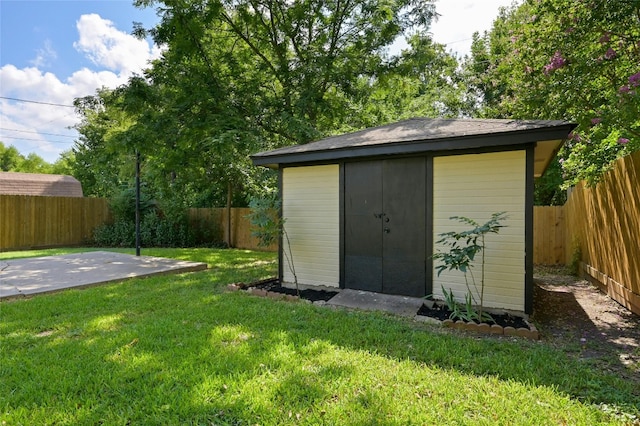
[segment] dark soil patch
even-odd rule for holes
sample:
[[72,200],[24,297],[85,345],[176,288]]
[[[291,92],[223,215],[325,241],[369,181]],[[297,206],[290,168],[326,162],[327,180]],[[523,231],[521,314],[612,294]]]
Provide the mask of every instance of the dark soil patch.
[[[297,295],[297,292],[295,288],[284,287],[280,285],[279,279],[272,279],[266,280],[255,283],[252,287],[272,292],[289,295]],[[306,289],[301,289],[300,292],[299,297],[312,302],[323,301],[327,301],[334,297],[338,292],[326,290]]]
[[[445,305],[434,303],[431,308],[424,303],[416,315],[426,316],[443,321],[450,318],[452,311]],[[494,319],[495,323],[503,327],[523,328],[530,329],[529,325],[520,317],[507,314],[491,314],[492,318]]]

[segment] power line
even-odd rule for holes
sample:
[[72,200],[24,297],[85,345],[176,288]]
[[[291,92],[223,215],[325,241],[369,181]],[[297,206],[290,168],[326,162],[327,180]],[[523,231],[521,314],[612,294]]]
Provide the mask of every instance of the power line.
[[[30,131],[14,129],[4,128],[0,127],[0,130],[11,131],[16,132],[27,133],[43,135],[52,136],[64,137],[71,138],[76,138],[76,136],[70,135],[57,134],[41,132],[34,131]],[[10,137],[12,136],[8,136],[6,137]]]
[[44,143],[69,144],[73,142],[67,141],[53,141],[38,139],[30,138],[26,138],[14,137],[6,135],[0,135],[0,138],[3,138],[15,140],[34,141]]
[[75,106],[73,105],[58,104],[56,103],[45,102],[30,100],[8,97],[0,96],[0,99],[12,100],[13,101],[28,103],[32,103],[37,104],[54,106],[63,107],[75,108]]
[[446,45],[458,43],[470,40],[473,40],[473,38],[464,38],[466,39],[462,39],[448,42],[442,44]]

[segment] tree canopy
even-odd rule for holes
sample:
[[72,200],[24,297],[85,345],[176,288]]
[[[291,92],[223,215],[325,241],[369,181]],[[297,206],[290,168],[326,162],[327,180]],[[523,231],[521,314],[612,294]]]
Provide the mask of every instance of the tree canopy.
[[[131,176],[132,155],[142,153],[144,179],[159,198],[179,197],[181,203],[196,206],[221,205],[234,198],[236,204],[246,204],[249,195],[275,186],[275,174],[250,166],[249,155],[262,150],[309,141],[335,133],[362,128],[416,115],[458,116],[463,106],[459,100],[463,92],[455,58],[429,39],[427,31],[435,12],[433,2],[412,0],[395,1],[379,0],[338,1],[310,0],[159,1],[138,0],[138,7],[155,7],[161,19],[157,26],[146,30],[137,24],[134,32],[141,37],[151,36],[164,52],[142,76],[134,76],[126,85],[114,90],[101,90],[95,95],[75,101],[83,121],[76,127],[81,135],[74,149],[79,177],[89,194],[109,196]],[[404,34],[410,46],[402,52],[390,53],[391,45]]]
[[63,152],[59,158],[52,164],[48,163],[41,157],[34,153],[30,153],[25,156],[18,151],[13,145],[6,146],[0,141],[0,171],[9,172],[37,173],[50,174],[62,174],[67,175],[72,174],[71,164],[73,161],[73,157],[70,151]]
[[[565,0],[529,1],[501,10],[490,31],[475,35],[470,55],[463,63],[430,37],[429,24],[437,17],[433,1],[412,0],[135,0],[137,6],[155,8],[161,20],[153,29],[136,25],[134,31],[140,37],[151,36],[164,52],[142,75],[132,77],[127,84],[113,90],[101,89],[93,96],[75,100],[83,121],[77,126],[80,136],[73,150],[74,175],[81,180],[87,194],[112,197],[132,182],[136,152],[143,158],[142,173],[148,195],[184,206],[245,205],[250,197],[275,186],[275,173],[251,166],[249,156],[253,153],[417,116],[540,119],[567,119],[580,124],[545,177],[536,184],[536,200],[540,203],[563,203],[561,186],[584,178],[594,181],[614,158],[640,148],[640,2],[628,0]],[[407,42],[404,50],[394,47],[401,37]]]
[[585,179],[593,183],[616,157],[640,149],[640,2],[628,0],[599,1],[595,0],[547,0],[543,1],[527,1],[522,4],[502,9],[491,30],[483,35],[475,34],[471,56],[465,65],[467,81],[477,102],[477,114],[484,116],[517,118],[564,119],[575,121],[579,125],[560,154],[563,176],[556,176],[570,184]]

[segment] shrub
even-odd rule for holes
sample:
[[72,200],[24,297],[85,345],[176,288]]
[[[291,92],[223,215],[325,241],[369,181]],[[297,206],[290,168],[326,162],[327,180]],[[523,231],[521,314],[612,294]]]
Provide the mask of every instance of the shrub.
[[[478,322],[485,320],[494,321],[491,317],[484,312],[485,266],[485,236],[489,233],[498,233],[503,226],[501,222],[506,219],[506,212],[493,213],[489,221],[481,224],[470,218],[459,216],[449,217],[473,228],[461,232],[452,231],[440,234],[441,239],[435,243],[448,247],[449,251],[440,251],[433,255],[433,259],[439,260],[440,264],[435,268],[438,272],[438,276],[445,270],[457,270],[463,273],[466,286],[468,291],[465,297],[465,320],[478,320]],[[475,278],[472,271],[476,254],[481,254],[480,264],[481,268],[479,283]],[[443,286],[443,291],[449,304],[449,298],[454,301],[452,291],[448,295]],[[473,308],[474,304],[478,306],[478,313]]]
[[[158,203],[141,192],[141,212],[140,227],[141,245],[148,247],[192,247],[196,245],[220,246],[220,241],[213,240],[220,235],[219,230],[207,226],[205,221],[201,220],[190,223],[186,208],[179,203],[171,202],[164,202]],[[131,188],[125,188],[109,202],[114,218],[114,223],[101,226],[95,229],[93,243],[99,246],[122,247],[135,247],[135,191]]]

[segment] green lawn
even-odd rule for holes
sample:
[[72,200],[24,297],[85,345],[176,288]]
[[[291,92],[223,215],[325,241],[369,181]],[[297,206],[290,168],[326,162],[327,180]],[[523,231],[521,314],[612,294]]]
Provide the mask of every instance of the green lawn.
[[572,359],[538,341],[466,337],[435,327],[379,313],[343,311],[297,302],[285,302],[223,291],[227,283],[268,277],[275,274],[275,254],[235,250],[189,249],[146,250],[142,253],[205,261],[212,267],[208,271],[142,279],[0,303],[0,423],[13,424],[159,424],[227,425],[324,424],[332,425],[481,424],[587,424],[628,422],[640,413],[640,392],[625,382]]

